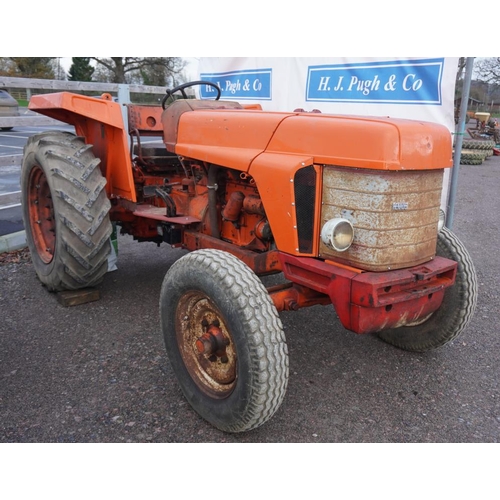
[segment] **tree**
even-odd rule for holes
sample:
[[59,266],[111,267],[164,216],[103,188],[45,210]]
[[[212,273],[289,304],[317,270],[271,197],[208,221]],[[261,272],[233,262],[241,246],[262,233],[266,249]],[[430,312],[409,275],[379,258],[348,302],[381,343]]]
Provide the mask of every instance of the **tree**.
[[95,69],[90,63],[90,57],[73,57],[71,66],[68,73],[68,80],[72,81],[91,82],[93,73],[94,73]]
[[185,61],[177,57],[165,57],[161,58],[155,57],[144,58],[136,57],[122,57],[102,58],[92,57],[97,63],[96,73],[99,81],[110,81],[113,83],[142,83],[152,85],[164,86],[171,82],[177,83],[185,66]]
[[15,66],[11,59],[7,57],[4,57],[0,58],[0,76],[12,76],[14,69]]
[[482,91],[482,96],[481,100],[491,109],[494,104],[500,102],[500,57],[495,58],[476,58],[475,61],[474,71],[477,82],[476,86]]
[[460,96],[462,91],[464,71],[466,64],[466,57],[460,57],[458,61],[458,65],[456,77],[455,92],[455,98],[459,97]]
[[480,81],[487,83],[500,84],[500,58],[498,57],[496,58],[476,58],[474,71],[475,69],[476,78]]
[[138,73],[143,84],[147,85],[160,86],[166,86],[168,77],[168,71],[166,66],[162,64],[151,64],[151,65],[143,67]]
[[9,68],[10,76],[29,78],[53,79],[56,77],[54,63],[58,63],[57,62],[55,57],[10,57],[9,59],[12,64]]

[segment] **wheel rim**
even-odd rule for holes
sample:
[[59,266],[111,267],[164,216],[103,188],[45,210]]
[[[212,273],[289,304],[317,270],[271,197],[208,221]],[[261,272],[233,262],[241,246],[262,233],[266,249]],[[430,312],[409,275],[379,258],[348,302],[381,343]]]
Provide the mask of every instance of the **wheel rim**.
[[184,363],[191,377],[198,387],[207,395],[213,398],[221,399],[229,396],[235,387],[237,375],[237,356],[233,340],[229,332],[223,317],[213,302],[204,293],[192,291],[182,296],[177,306],[176,323],[176,340]]
[[49,185],[45,174],[40,167],[36,166],[31,170],[28,186],[29,222],[33,239],[38,255],[43,262],[47,264],[51,262],[54,256],[55,248],[55,231],[54,208]]

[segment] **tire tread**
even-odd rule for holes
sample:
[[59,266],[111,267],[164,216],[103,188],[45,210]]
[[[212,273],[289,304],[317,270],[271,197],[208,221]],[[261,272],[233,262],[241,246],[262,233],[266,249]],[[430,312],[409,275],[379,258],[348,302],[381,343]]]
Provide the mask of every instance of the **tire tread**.
[[[86,144],[82,138],[68,132],[51,131],[31,136],[24,149],[23,170],[30,168],[30,164],[36,164],[44,170],[51,189],[58,231],[56,235],[56,250],[54,271],[47,275],[37,272],[41,281],[52,291],[71,290],[99,284],[107,270],[107,259],[111,249],[109,239],[112,232],[112,227],[109,217],[111,205],[104,190],[107,181],[102,175],[99,166],[100,160],[93,155],[91,145]],[[37,252],[33,242],[30,246],[31,253]],[[25,228],[29,228],[29,220],[25,220]],[[25,219],[29,218],[25,213]]]
[[379,338],[394,346],[408,351],[423,352],[441,347],[453,340],[463,332],[471,320],[477,305],[478,286],[476,272],[471,257],[462,243],[452,231],[445,227],[439,233],[437,245],[437,254],[446,258],[454,260],[458,263],[457,276],[455,284],[445,292],[445,297],[441,306],[426,322],[421,325],[410,327],[402,327],[378,332]]
[[273,302],[261,281],[249,267],[231,254],[216,250],[206,249],[196,251],[186,255],[174,264],[167,274],[162,289],[162,295],[168,293],[168,289],[181,279],[181,275],[186,273],[191,274],[197,270],[210,269],[210,274],[226,296],[235,298],[233,306],[237,310],[243,324],[251,360],[251,397],[243,414],[234,416],[229,423],[211,422],[225,432],[242,432],[257,428],[270,419],[281,405],[285,395],[288,379],[288,351],[281,321]]

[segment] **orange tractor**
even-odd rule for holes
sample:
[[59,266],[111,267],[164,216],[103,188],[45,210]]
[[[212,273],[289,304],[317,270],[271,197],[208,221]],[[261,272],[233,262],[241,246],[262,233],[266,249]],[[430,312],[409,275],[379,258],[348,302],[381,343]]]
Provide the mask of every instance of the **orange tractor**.
[[[333,115],[302,112],[264,112],[260,107],[219,100],[220,89],[212,83],[197,81],[168,90],[161,106],[121,105],[105,93],[100,99],[67,93],[33,96],[29,109],[75,126],[76,134],[50,131],[31,137],[25,147],[21,178],[26,235],[38,279],[51,291],[97,286],[107,271],[112,223],[139,241],[151,241],[189,250],[166,273],[160,295],[161,326],[169,359],[187,400],[201,416],[223,431],[240,433],[260,426],[274,414],[284,399],[288,377],[288,353],[279,312],[320,304],[332,304],[343,326],[358,334],[372,333],[396,347],[417,352],[438,348],[456,337],[470,321],[477,301],[477,279],[469,254],[454,234],[444,226],[440,206],[444,169],[452,167],[452,146],[449,130],[437,124],[398,119]],[[184,89],[193,85],[214,85],[218,94],[215,100],[188,99]],[[282,272],[284,283],[266,288],[259,276]],[[144,143],[147,136],[160,138],[157,146]]]

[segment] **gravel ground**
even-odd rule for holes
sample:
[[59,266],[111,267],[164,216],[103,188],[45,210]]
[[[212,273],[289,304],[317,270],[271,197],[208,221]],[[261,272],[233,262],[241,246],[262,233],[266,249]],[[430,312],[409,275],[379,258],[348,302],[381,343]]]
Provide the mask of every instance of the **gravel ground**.
[[2,321],[0,325],[0,443],[226,443],[498,443],[500,439],[500,339],[496,322],[499,307],[500,245],[499,221],[500,205],[500,157],[492,157],[479,166],[461,166],[454,230],[467,247],[475,263],[480,285],[479,305],[471,324],[461,337],[443,348],[420,356],[396,349],[371,336],[359,336],[342,329],[331,307],[318,306],[291,313],[281,313],[290,353],[290,379],[284,404],[267,424],[249,433],[234,435],[221,433],[197,416],[182,396],[165,353],[159,329],[158,300],[162,279],[170,264],[183,253],[148,243],[134,243],[130,237],[119,237],[119,270],[106,274],[99,301],[73,307],[64,307],[38,283],[27,253],[3,255],[0,270]]

